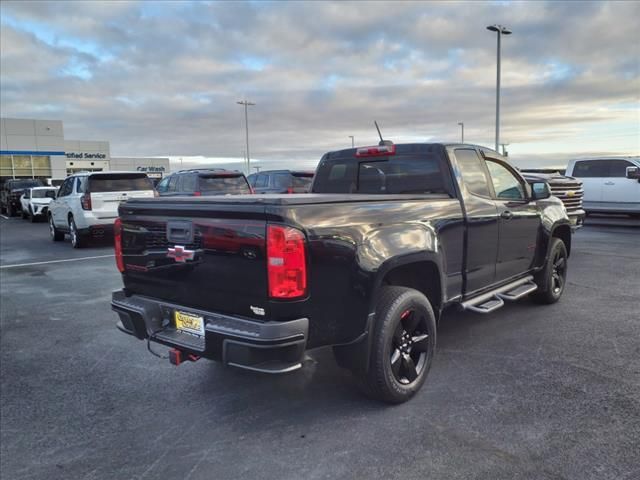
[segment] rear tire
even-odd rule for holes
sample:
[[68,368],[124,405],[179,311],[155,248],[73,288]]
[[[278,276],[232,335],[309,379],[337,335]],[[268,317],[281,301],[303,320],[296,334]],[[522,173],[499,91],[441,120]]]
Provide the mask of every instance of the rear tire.
[[8,217],[12,217],[15,215],[15,211],[12,205],[10,203],[7,207],[7,215]]
[[60,241],[64,240],[64,233],[59,231],[58,230],[55,226],[53,222],[53,219],[51,214],[49,214],[48,219],[49,225],[50,235],[53,241]]
[[85,241],[81,234],[79,233],[73,217],[70,217],[69,222],[69,233],[72,247],[76,249],[83,248],[85,245]]
[[436,327],[435,316],[427,298],[417,290],[404,287],[386,286],[381,289],[371,336],[373,334],[368,372],[359,378],[359,386],[368,396],[381,401],[394,404],[402,403],[412,398],[425,382],[435,352],[436,340]]
[[552,304],[558,301],[562,295],[565,289],[568,266],[568,255],[564,242],[558,238],[552,238],[549,249],[549,256],[542,271],[536,277],[535,281],[539,289],[530,295],[531,299],[537,303],[544,304]]

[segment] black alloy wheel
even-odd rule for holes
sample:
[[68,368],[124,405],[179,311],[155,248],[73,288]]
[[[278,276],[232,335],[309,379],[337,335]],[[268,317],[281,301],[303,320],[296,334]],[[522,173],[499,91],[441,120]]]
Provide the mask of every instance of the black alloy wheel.
[[427,297],[419,291],[411,288],[398,286],[384,286],[380,290],[376,307],[375,318],[370,332],[371,342],[368,371],[358,374],[358,383],[364,393],[375,399],[395,404],[404,402],[412,398],[425,382],[436,349],[436,326],[435,315]]
[[562,295],[566,287],[568,267],[568,255],[566,247],[563,241],[558,238],[551,238],[549,248],[549,254],[544,267],[535,277],[535,281],[539,289],[531,294],[531,299],[538,303],[545,304],[551,304],[557,302]]
[[417,379],[424,369],[426,364],[427,354],[429,347],[429,336],[427,332],[426,318],[413,308],[405,310],[401,315],[399,322],[392,339],[391,369],[397,381],[405,385],[409,384]]
[[567,263],[566,252],[561,249],[557,249],[554,254],[552,269],[551,287],[554,295],[560,295],[565,285],[567,269]]

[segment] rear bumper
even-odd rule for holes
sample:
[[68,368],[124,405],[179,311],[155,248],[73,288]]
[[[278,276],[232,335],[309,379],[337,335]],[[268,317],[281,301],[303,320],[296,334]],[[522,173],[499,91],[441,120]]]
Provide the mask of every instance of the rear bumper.
[[113,236],[114,225],[110,223],[111,224],[100,224],[92,225],[87,228],[79,229],[79,233],[84,236],[89,238],[96,239]]
[[[123,290],[112,292],[112,308],[120,317],[117,327],[123,332],[134,336],[142,340],[149,338],[153,341],[195,355],[219,361],[231,366],[268,373],[284,373],[301,368],[308,335],[308,318],[303,318],[281,322],[259,322],[213,312],[202,311],[136,295],[126,296]],[[202,316],[204,320],[205,335],[200,337],[176,330],[173,317],[176,310],[182,311]]]

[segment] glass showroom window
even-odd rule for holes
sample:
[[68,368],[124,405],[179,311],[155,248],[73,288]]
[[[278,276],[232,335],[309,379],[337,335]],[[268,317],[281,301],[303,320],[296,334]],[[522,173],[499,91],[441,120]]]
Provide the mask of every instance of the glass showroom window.
[[14,171],[15,177],[32,177],[33,175],[31,161],[31,157],[23,155],[13,155]]
[[0,155],[0,177],[13,177],[12,160],[11,155]]
[[51,177],[51,162],[49,156],[33,156],[32,159],[33,168],[33,172],[35,177]]

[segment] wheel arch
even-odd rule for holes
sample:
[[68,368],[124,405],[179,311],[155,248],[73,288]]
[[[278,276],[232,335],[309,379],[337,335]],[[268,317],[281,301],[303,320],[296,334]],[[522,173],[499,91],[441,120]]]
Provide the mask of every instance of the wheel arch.
[[345,345],[337,345],[333,347],[337,362],[341,367],[349,369],[355,373],[364,373],[368,371],[370,358],[372,337],[371,333],[375,316],[376,303],[379,298],[380,291],[385,285],[402,286],[416,289],[425,295],[432,307],[437,323],[439,320],[441,311],[445,302],[442,260],[438,253],[425,251],[406,254],[386,260],[378,269],[373,280],[370,295],[369,311],[366,329],[356,341]]
[[439,319],[439,314],[445,302],[443,286],[445,284],[442,274],[441,261],[439,256],[433,252],[420,252],[402,256],[398,258],[390,259],[382,265],[377,274],[371,299],[372,303],[370,311],[374,311],[379,291],[384,285],[409,287],[419,291],[427,297],[436,315],[436,319]]

